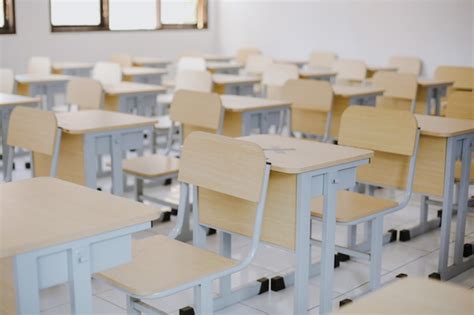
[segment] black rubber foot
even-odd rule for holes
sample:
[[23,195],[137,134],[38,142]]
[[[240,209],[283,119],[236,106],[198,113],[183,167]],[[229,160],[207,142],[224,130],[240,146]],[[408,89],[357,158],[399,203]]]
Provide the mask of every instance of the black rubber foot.
[[280,276],[276,276],[272,278],[271,279],[271,290],[277,292],[282,290],[286,288],[285,281],[284,283],[284,278]]
[[179,315],[195,315],[194,309],[191,307],[190,306],[186,306],[186,307],[180,309],[179,311]]
[[102,188],[101,187],[97,187],[98,192],[99,191],[102,191]]
[[410,241],[411,237],[410,235],[410,231],[408,230],[401,230],[399,234],[399,239],[401,242],[405,242]]
[[207,233],[207,237],[208,236],[216,234],[216,229],[210,228],[209,228]]
[[12,164],[12,170],[15,170],[16,166],[14,162]]
[[474,198],[472,195],[471,197],[468,201],[468,206],[469,208],[473,208],[474,206]]
[[338,145],[338,140],[333,140],[333,144],[336,145]]
[[167,186],[171,185],[172,183],[172,179],[167,179],[164,181],[164,185]]
[[163,212],[162,215],[161,220],[159,221],[164,222],[169,222],[171,219],[171,212],[169,211],[165,211],[167,212]]
[[341,300],[339,303],[339,307],[342,307],[353,302],[351,299],[346,298],[346,299]]
[[25,168],[27,169],[31,169],[31,162],[25,162]]
[[334,257],[334,268],[338,268],[340,265],[340,261],[338,256],[337,253]]
[[464,244],[463,251],[463,257],[465,257],[466,258],[471,256],[472,254],[473,256],[473,246],[474,248],[473,244]]
[[389,229],[391,230],[387,230],[389,231],[387,232],[391,234],[389,242],[391,243],[397,241],[398,233],[399,232],[395,229]]
[[399,273],[401,274],[395,275],[397,276],[395,277],[400,279],[408,277],[408,275],[404,273]]
[[144,139],[147,139],[149,137],[147,136],[149,135],[145,134],[143,135]]
[[336,256],[337,256],[339,261],[342,262],[348,261],[350,260],[350,256],[342,253],[337,253]]
[[427,277],[434,280],[441,280],[440,274],[436,272],[432,273]]
[[136,152],[136,149],[131,149],[130,152]]
[[170,215],[176,216],[178,212],[179,211],[175,208],[172,208],[170,213],[172,214]]
[[256,281],[260,283],[260,289],[258,295],[259,293],[259,295],[269,291],[270,282],[268,278],[264,277],[261,278]]
[[437,212],[437,216],[438,218],[442,218],[442,209],[439,209]]

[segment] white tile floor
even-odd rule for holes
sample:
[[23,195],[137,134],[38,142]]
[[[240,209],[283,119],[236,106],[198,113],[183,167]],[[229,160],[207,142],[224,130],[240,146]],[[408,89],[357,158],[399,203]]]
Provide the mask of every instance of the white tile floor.
[[[439,230],[435,230],[407,242],[397,242],[386,245],[383,252],[383,282],[393,281],[398,273],[405,273],[410,277],[425,277],[436,270],[439,246]],[[248,269],[232,277],[232,287],[238,287],[262,277],[270,277],[292,271],[294,264],[294,255],[282,249],[262,244],[254,261]],[[274,314],[292,314],[293,288],[289,287],[279,292],[268,292],[222,310],[216,313],[221,315]],[[347,298],[354,298],[368,291],[368,267],[366,261],[352,260],[343,263],[335,270],[334,287],[334,305],[336,309],[340,300]],[[93,280],[93,308],[95,314],[125,314],[125,302],[123,293],[97,280]],[[70,309],[67,285],[60,285],[41,291],[41,314],[70,314]],[[415,195],[407,208],[386,217],[384,224],[385,229],[395,228],[399,230],[416,224],[419,204],[419,196]],[[192,291],[186,291],[176,295],[149,303],[169,313],[178,314],[180,308],[192,304],[193,300]],[[309,314],[318,314],[319,300],[319,277],[311,278],[309,287],[310,297]],[[246,254],[250,243],[245,237],[233,237],[233,258],[239,258]],[[180,189],[175,185],[164,187],[146,188],[147,193],[157,196],[175,197]],[[450,281],[474,290],[474,269],[470,269]],[[137,238],[148,237],[158,233],[163,234],[170,230],[174,222],[157,224],[150,230],[136,235]],[[466,232],[466,241],[474,243],[474,213],[468,213]],[[24,164],[20,161],[17,165],[17,170],[14,175],[14,179],[29,178],[29,172],[24,170]],[[337,243],[344,244],[346,239],[346,230],[342,227],[337,227]],[[217,236],[210,236],[208,240],[209,247],[212,251],[217,249]],[[110,180],[101,178],[99,185],[105,190],[110,189]],[[317,237],[320,232],[320,223],[316,222],[313,225],[313,236]],[[384,190],[377,190],[377,195],[390,196],[394,193]],[[313,248],[313,261],[318,260],[320,254],[318,248]],[[435,216],[437,207],[432,207],[430,215]],[[401,198],[401,194],[395,193],[396,198]],[[218,293],[217,283],[213,290]],[[361,227],[357,234],[363,233]],[[131,193],[127,193],[127,197],[131,198]]]

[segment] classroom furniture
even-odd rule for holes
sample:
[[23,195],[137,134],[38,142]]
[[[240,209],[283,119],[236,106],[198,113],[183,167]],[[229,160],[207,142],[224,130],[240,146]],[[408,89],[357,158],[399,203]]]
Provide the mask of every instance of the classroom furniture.
[[[193,233],[193,246],[170,239],[165,236],[157,236],[134,244],[134,255],[131,263],[101,273],[97,276],[127,293],[128,313],[135,313],[154,308],[140,300],[147,298],[161,298],[195,287],[195,306],[197,314],[213,314],[215,306],[213,302],[212,282],[221,278],[229,279],[232,274],[240,271],[249,266],[256,254],[262,232],[262,226],[269,179],[270,165],[266,160],[263,149],[255,144],[245,141],[200,132],[191,134],[184,144],[180,161],[179,180],[182,187],[192,185],[194,226]],[[223,233],[232,232],[242,234],[252,239],[251,248],[248,254],[240,260],[234,260],[226,255],[220,255],[206,250],[206,228],[214,228]],[[242,216],[239,208],[229,206],[218,209],[208,205],[209,194],[218,194],[225,198],[235,199],[251,205],[254,215]],[[241,225],[228,224],[237,219]],[[241,158],[244,151],[245,158]]]
[[446,95],[448,88],[453,85],[453,80],[448,80],[440,79],[434,78],[436,79],[418,79],[418,85],[417,100],[418,104],[416,108],[424,106],[424,114],[433,114],[437,116],[441,115],[441,98]]
[[273,63],[273,59],[269,56],[265,56],[258,54],[254,54],[256,55],[249,55],[246,59],[244,70],[245,75],[261,76],[267,67],[271,65]]
[[335,314],[378,314],[382,315],[409,314],[422,314],[443,315],[447,314],[468,315],[472,314],[474,307],[474,292],[450,283],[444,283],[428,279],[414,278],[409,277],[389,284],[379,290],[340,308]]
[[260,78],[253,76],[248,75],[244,76],[233,75],[221,74],[213,74],[212,76],[214,85],[213,87],[213,91],[220,94],[243,95],[254,95],[254,85],[260,83]]
[[54,113],[26,107],[17,107],[11,113],[8,130],[8,135],[5,135],[6,138],[7,150],[3,153],[6,154],[5,177],[4,178],[6,182],[12,181],[12,174],[14,154],[15,148],[20,148],[28,150],[35,154],[39,154],[49,156],[51,161],[48,174],[54,178],[57,170],[57,165],[60,141],[61,141],[61,132],[58,126]]
[[[474,256],[462,263],[462,255],[467,207],[469,179],[472,156],[472,146],[474,135],[474,124],[472,120],[456,119],[416,114],[416,116],[421,132],[420,142],[413,191],[421,194],[420,221],[418,225],[400,231],[400,241],[407,241],[416,236],[439,227],[441,222],[441,242],[438,272],[442,280],[447,280],[465,270],[474,266]],[[457,204],[456,230],[454,260],[453,265],[448,265],[448,254],[449,250],[451,221],[455,200]],[[442,199],[442,210],[440,218],[428,220],[428,203],[433,201],[428,200],[428,196]],[[453,195],[455,183],[454,177],[456,161],[460,161],[460,175],[459,188],[456,201]],[[387,172],[388,168],[383,166],[383,172]]]
[[238,74],[240,69],[244,68],[242,63],[232,62],[207,62],[206,66],[208,71],[212,73],[234,74]]
[[337,72],[336,79],[337,84],[351,85],[358,84],[362,83],[366,78],[366,73],[367,71],[365,63],[363,61],[347,59],[339,59],[334,63],[333,70]]
[[67,86],[66,95],[66,104],[70,109],[72,105],[77,106],[79,110],[92,109],[101,109],[103,102],[103,93],[102,86],[100,82],[89,78],[79,78],[79,77],[70,80]]
[[93,69],[94,65],[93,63],[77,62],[57,62],[52,64],[52,73],[55,74],[61,74],[73,76],[89,77],[92,69]]
[[295,80],[299,78],[299,70],[297,66],[292,64],[280,64],[274,63],[266,67],[262,75],[262,89],[261,94],[268,98],[273,99],[282,99],[282,90],[285,83],[289,80]]
[[40,74],[20,74],[15,76],[15,78],[17,85],[17,93],[21,95],[34,97],[39,96],[44,97],[43,108],[51,111],[55,104],[55,94],[65,94],[67,84],[71,78],[71,76],[51,74],[46,75]]
[[[336,246],[338,253],[370,261],[370,289],[375,290],[380,287],[381,279],[382,250],[383,242],[383,222],[384,216],[402,209],[407,206],[411,198],[417,156],[419,133],[417,122],[413,114],[406,111],[372,108],[361,106],[351,106],[342,114],[338,143],[340,145],[371,150],[375,152],[369,165],[360,166],[357,171],[357,182],[378,186],[401,189],[404,194],[402,201],[381,198],[352,191],[341,191],[337,192],[336,219],[337,224],[349,227],[349,235],[347,247]],[[311,214],[314,220],[324,220],[323,206],[323,199],[320,197],[312,200],[312,210]],[[364,223],[370,231],[366,237],[364,246],[357,244],[355,240],[357,225]],[[313,244],[320,244],[319,240],[311,238]],[[388,169],[381,173],[381,167]],[[392,163],[387,166],[387,159]]]
[[[288,80],[283,87],[282,92],[282,99],[287,100],[291,102],[290,120],[289,130],[291,135],[295,131],[302,132],[306,134],[316,135],[320,136],[321,140],[324,142],[328,140],[332,118],[332,109],[334,97],[333,90],[329,82],[310,80]],[[326,116],[325,123],[321,125],[317,125],[311,120],[306,117],[311,117],[311,112],[316,112]]]
[[[141,150],[143,146],[143,134],[146,130],[149,134],[157,120],[143,117],[115,112],[95,110],[87,110],[78,112],[56,113],[58,124],[62,131],[62,137],[59,155],[57,177],[61,179],[96,189],[97,167],[97,160],[98,156],[109,154],[111,158],[112,180],[112,194],[123,195],[123,181],[122,162],[125,152],[129,150]],[[50,159],[41,155],[34,154],[35,176],[44,176],[49,174],[47,167]]]
[[455,90],[447,96],[447,104],[445,112],[445,116],[450,118],[465,119],[469,119],[474,120],[474,91],[459,90]]
[[206,61],[204,58],[200,57],[180,57],[177,63],[177,71],[186,70],[205,71],[206,69]]
[[50,58],[46,57],[42,57],[34,56],[36,57],[31,57],[28,62],[27,71],[28,74],[47,75],[51,74],[52,69],[51,62]]
[[100,82],[104,85],[109,84],[119,84],[122,80],[122,72],[121,67],[119,64],[111,62],[97,62],[94,66],[92,73],[92,78]]
[[172,61],[168,59],[153,57],[132,57],[132,60],[133,66],[142,67],[164,68],[165,68],[172,63]]
[[0,68],[0,93],[8,93],[10,94],[14,92],[15,84],[14,74],[12,70],[10,69]]
[[308,66],[309,68],[318,69],[332,69],[337,59],[337,55],[336,54],[332,52],[316,51],[312,51],[309,56]]
[[299,59],[276,59],[275,62],[277,63],[290,64],[295,65],[300,69],[301,69],[307,64],[307,60]]
[[299,72],[299,77],[302,79],[323,80],[328,81],[334,81],[335,77],[337,76],[337,72],[329,69],[317,68],[308,68],[306,69],[300,69]]
[[233,56],[218,54],[205,53],[207,54],[203,54],[202,57],[207,62],[229,62],[234,58]]
[[0,244],[0,312],[7,314],[40,314],[39,290],[63,283],[69,283],[72,314],[92,314],[92,300],[91,277],[94,273],[131,261],[131,241],[133,233],[150,228],[150,222],[156,218],[158,211],[148,206],[49,177],[43,177],[0,184],[0,194],[3,198],[0,210],[1,221],[0,236],[2,240]]
[[417,111],[421,113],[422,109],[416,107],[416,100],[418,83],[416,75],[391,72],[376,72],[372,78],[371,82],[373,86],[384,90],[383,96],[378,96],[376,100],[376,106],[380,108],[403,110],[413,112]]
[[122,68],[131,67],[133,66],[133,62],[132,58],[129,54],[123,53],[116,53],[111,55],[109,61],[112,62],[119,64]]
[[413,74],[411,75],[419,76],[421,73],[422,62],[420,58],[407,56],[392,56],[389,60],[389,65],[395,67],[397,72],[400,73]]
[[384,72],[395,72],[397,71],[397,67],[393,66],[381,66],[371,65],[367,65],[367,78],[372,78],[375,73],[383,71]]
[[148,84],[154,84],[158,85],[161,84],[162,77],[169,72],[165,69],[156,68],[140,67],[123,67],[122,70],[123,81],[127,81]]
[[244,64],[246,63],[249,56],[252,55],[261,55],[262,53],[260,49],[256,48],[249,47],[247,48],[243,48],[239,49],[236,53],[236,57],[235,58],[237,62]]
[[466,90],[474,90],[474,67],[447,66],[439,66],[435,71],[434,78],[438,80],[453,81],[453,89]]

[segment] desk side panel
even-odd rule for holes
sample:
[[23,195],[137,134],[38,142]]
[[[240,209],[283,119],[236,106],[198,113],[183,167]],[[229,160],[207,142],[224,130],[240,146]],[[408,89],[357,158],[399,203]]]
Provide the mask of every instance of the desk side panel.
[[242,134],[242,114],[237,112],[233,112],[227,111],[225,112],[223,130],[223,135],[231,137],[240,137]]
[[118,112],[120,111],[120,97],[118,96],[114,96],[108,95],[106,94],[104,98],[104,110]]
[[6,257],[1,259],[0,260],[0,315],[7,315],[16,314],[16,300],[14,283],[13,274],[13,257]]

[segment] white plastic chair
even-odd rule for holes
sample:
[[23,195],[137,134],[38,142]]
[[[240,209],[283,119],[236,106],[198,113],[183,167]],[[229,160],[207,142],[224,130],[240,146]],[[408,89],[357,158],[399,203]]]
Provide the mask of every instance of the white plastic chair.
[[119,64],[111,62],[97,62],[94,67],[92,73],[92,78],[104,84],[119,84],[122,80],[122,74],[121,67]]
[[263,95],[268,98],[275,99],[282,99],[282,93],[283,87],[288,80],[295,80],[299,78],[299,71],[297,66],[293,64],[270,64],[265,70],[262,75]]
[[245,64],[249,56],[254,55],[260,55],[262,54],[261,50],[257,48],[253,48],[249,47],[250,48],[242,48],[237,51],[236,56],[236,61],[241,63],[244,64]]
[[177,67],[177,72],[184,70],[190,70],[205,71],[206,69],[206,62],[204,58],[198,57],[182,57],[178,60]]
[[114,54],[110,57],[110,61],[113,62],[117,63],[122,67],[132,67],[133,63],[132,61],[132,57],[130,55],[122,53],[116,53],[118,54]]
[[271,65],[273,63],[273,59],[271,58],[272,57],[255,54],[254,54],[247,56],[247,57],[244,70],[245,74],[252,75],[256,75],[261,76],[267,67]]
[[47,75],[51,74],[52,68],[51,62],[50,58],[46,57],[31,57],[28,64],[28,73],[30,74],[34,74]]
[[323,69],[331,69],[336,61],[337,57],[336,53],[331,52],[313,51],[310,55],[308,65],[310,68]]
[[12,70],[8,69],[0,69],[0,92],[12,94],[14,90],[14,74]]

